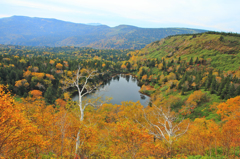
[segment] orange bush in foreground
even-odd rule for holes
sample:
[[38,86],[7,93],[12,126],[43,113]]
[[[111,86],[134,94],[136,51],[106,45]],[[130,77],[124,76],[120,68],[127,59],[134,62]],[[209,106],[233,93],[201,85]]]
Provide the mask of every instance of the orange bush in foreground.
[[31,124],[31,123],[25,116],[24,112],[23,107],[15,102],[13,98],[8,91],[6,94],[6,89],[4,86],[0,85],[0,157],[7,158],[14,158],[31,157],[35,151],[35,147],[42,148],[46,146],[46,142],[44,142],[42,136],[38,133],[39,129],[35,126]]

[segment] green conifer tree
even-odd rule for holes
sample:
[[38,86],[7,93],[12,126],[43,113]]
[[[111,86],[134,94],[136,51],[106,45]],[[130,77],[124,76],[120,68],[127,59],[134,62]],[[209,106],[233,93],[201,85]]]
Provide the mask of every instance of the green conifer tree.
[[193,61],[192,56],[189,63],[189,65],[193,65]]
[[240,94],[240,86],[238,86],[235,92],[235,96],[239,96]]
[[229,97],[234,97],[235,95],[235,90],[236,92],[234,84],[232,84],[229,89],[228,94],[231,96]]
[[199,62],[198,56],[195,61],[195,64],[198,64]]
[[180,64],[181,62],[181,57],[179,57],[177,63]]

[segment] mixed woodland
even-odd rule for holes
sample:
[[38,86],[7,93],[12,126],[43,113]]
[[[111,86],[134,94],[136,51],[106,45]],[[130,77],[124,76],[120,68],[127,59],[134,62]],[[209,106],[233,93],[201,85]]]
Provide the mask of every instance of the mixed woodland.
[[[206,32],[208,33],[191,34],[170,36],[161,40],[149,44],[141,50],[102,50],[84,47],[35,47],[11,45],[0,45],[0,158],[123,158],[188,158],[192,159],[203,158],[240,158],[240,35],[231,33]],[[151,99],[147,107],[143,107],[139,102],[124,101],[121,105],[112,105],[109,100],[95,99],[84,101],[72,101],[71,97],[78,92],[82,95],[89,93],[111,77],[120,73],[133,75],[137,78],[141,87],[140,92],[149,95]]]

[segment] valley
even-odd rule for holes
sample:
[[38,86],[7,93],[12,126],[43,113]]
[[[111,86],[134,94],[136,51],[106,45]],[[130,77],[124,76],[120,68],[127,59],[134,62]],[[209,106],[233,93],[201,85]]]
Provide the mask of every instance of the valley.
[[[154,37],[143,42],[134,41],[135,48],[130,41],[126,47],[125,43],[110,46],[108,40],[102,40],[104,45],[89,43],[79,48],[83,44],[63,43],[46,45],[37,41],[30,46],[24,46],[30,43],[12,41],[7,44],[1,40],[0,51],[0,109],[0,145],[0,157],[11,158],[17,157],[42,158],[214,158],[238,158],[240,149],[239,132],[240,120],[239,116],[240,102],[240,35],[232,33],[210,32],[190,32],[186,31],[172,34],[173,30],[167,35]],[[72,100],[73,94],[85,95],[90,93],[104,83],[117,83],[118,80],[123,82],[123,86],[115,85],[110,95],[117,94],[113,100],[121,100],[112,104],[108,99],[96,98],[88,98],[84,100]],[[124,37],[131,32],[143,32],[138,35],[134,35],[134,40],[138,36],[143,37],[144,32],[129,26],[120,26],[112,29],[119,29],[119,37]],[[139,102],[129,101],[129,97],[136,95],[129,90],[135,90],[139,98],[143,97],[137,91],[149,96],[149,102],[145,105]],[[122,95],[118,94],[122,89],[128,92]],[[121,73],[126,79],[119,76],[113,76]],[[130,81],[134,83],[134,87],[129,85]],[[148,30],[146,34],[154,34]],[[125,95],[127,100],[120,98]],[[109,35],[114,33],[108,31]],[[99,25],[104,28],[109,27]]]

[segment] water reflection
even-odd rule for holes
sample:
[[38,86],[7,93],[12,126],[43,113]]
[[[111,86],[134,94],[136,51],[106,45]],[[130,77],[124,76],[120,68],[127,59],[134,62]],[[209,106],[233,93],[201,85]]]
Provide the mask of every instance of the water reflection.
[[119,81],[120,77],[121,76],[117,75],[115,76],[111,79]]
[[132,79],[131,77],[132,82],[136,82],[138,80],[136,78],[132,76]]
[[125,77],[127,81],[128,82],[129,82],[130,76],[129,75],[125,75],[127,76]]
[[144,100],[146,99],[145,95],[141,94],[140,93],[140,98]]
[[[139,100],[142,105],[147,106],[149,102],[149,97],[139,92],[140,88],[138,85],[138,82],[136,78],[130,75],[126,75],[122,74],[120,75],[114,76],[112,79],[106,80],[102,86],[96,91],[90,95],[87,96],[87,98],[94,98],[100,96],[104,99],[106,98],[104,97],[112,97],[112,99],[110,102],[110,103],[115,104],[121,104],[122,101],[131,101],[136,102]],[[78,96],[75,96],[72,98],[74,101],[78,99]]]

